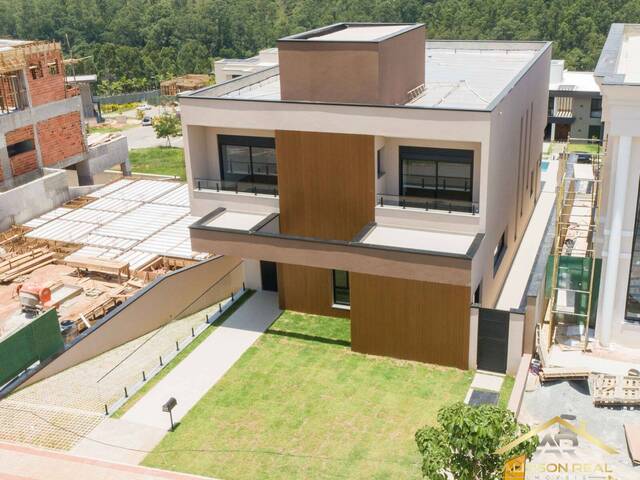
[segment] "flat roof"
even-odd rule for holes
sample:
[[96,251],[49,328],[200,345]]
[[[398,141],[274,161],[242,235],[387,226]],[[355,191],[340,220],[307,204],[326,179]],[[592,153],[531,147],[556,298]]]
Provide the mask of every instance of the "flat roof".
[[205,224],[205,226],[216,228],[247,231],[262,221],[267,218],[268,214],[259,214],[226,210],[215,217]]
[[[477,41],[426,41],[425,46],[425,89],[423,94],[406,105],[393,105],[400,107],[474,110],[490,110],[550,44],[543,42],[499,42]],[[208,98],[263,101],[281,101],[279,69],[275,67],[252,75],[248,75],[225,83],[200,90],[188,96],[190,98]]]
[[468,252],[475,238],[475,235],[454,234],[454,233],[403,228],[380,225],[375,225],[360,242],[365,244],[434,252],[464,255]]
[[279,39],[279,42],[287,42],[291,41],[298,42],[302,41],[308,42],[380,42],[384,40],[411,30],[423,27],[425,24],[417,23],[338,23],[316,29],[289,36]]
[[549,91],[566,91],[592,93],[600,93],[600,88],[595,79],[594,72],[583,72],[564,70],[562,80],[559,82],[550,82],[549,87]]
[[602,84],[611,85],[640,85],[640,24],[626,24],[616,23],[611,26],[607,39],[600,55],[594,75],[601,79]]

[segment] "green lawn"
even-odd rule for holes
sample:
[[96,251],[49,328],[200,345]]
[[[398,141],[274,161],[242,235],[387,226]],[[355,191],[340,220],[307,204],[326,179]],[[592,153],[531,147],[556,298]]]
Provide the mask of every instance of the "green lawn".
[[568,152],[583,152],[595,154],[602,151],[602,146],[595,144],[575,144],[573,143],[568,145]]
[[186,180],[186,175],[183,149],[174,147],[155,147],[153,148],[146,148],[130,150],[129,155],[133,172],[138,173],[145,173],[165,175],[172,175],[178,177],[182,180]]
[[424,425],[434,423],[437,411],[442,405],[463,399],[471,382],[472,372],[352,353],[349,347],[350,333],[348,320],[285,312],[259,341],[247,351],[227,374],[183,419],[176,431],[168,435],[144,461],[145,465],[228,479],[354,478],[371,479],[393,479],[420,478],[420,458],[414,442],[415,431]]
[[159,371],[157,375],[150,379],[143,387],[130,397],[128,401],[120,407],[117,411],[112,414],[112,418],[120,418],[143,396],[173,369],[201,343],[214,331],[216,327],[222,323],[244,303],[255,291],[247,290],[245,294],[237,301],[217,319],[203,332],[169,362],[163,369]]
[[504,379],[500,394],[498,405],[506,408],[508,404],[515,382],[515,377],[507,375]]

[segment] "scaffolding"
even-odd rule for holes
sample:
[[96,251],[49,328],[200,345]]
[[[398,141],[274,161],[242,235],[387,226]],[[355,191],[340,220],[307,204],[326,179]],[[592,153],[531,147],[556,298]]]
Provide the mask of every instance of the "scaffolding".
[[601,172],[606,146],[601,147],[595,140],[570,138],[559,157],[555,220],[555,236],[547,267],[547,276],[545,294],[549,301],[546,312],[539,330],[539,347],[547,352],[554,344],[566,349],[589,350],[590,332],[594,330],[599,287],[601,260],[597,258],[594,244],[598,227],[601,198]]

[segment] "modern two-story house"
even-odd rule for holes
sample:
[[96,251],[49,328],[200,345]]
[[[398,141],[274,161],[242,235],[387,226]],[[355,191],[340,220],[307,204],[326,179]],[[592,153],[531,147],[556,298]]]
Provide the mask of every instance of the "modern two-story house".
[[543,136],[546,123],[551,46],[545,42],[427,41],[423,24],[353,24],[341,23],[278,40],[278,65],[180,97],[192,213],[203,218],[190,228],[193,249],[244,258],[247,286],[278,291],[281,307],[303,312],[350,318],[352,347],[355,351],[467,368],[476,367],[477,327],[470,318],[470,305],[494,306],[540,191],[540,166]]

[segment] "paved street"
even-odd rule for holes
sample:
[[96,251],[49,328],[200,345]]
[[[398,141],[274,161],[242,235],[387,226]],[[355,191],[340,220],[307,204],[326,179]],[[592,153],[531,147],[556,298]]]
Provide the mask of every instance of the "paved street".
[[[137,126],[125,130],[121,133],[127,138],[129,149],[148,148],[153,147],[166,146],[166,139],[158,139],[152,126]],[[171,146],[176,147],[183,147],[183,136],[171,138]]]
[[55,451],[20,445],[0,442],[0,479],[7,480],[67,480],[71,478],[86,480],[189,480],[206,479],[204,477],[179,473],[156,469],[110,462],[77,456]]

